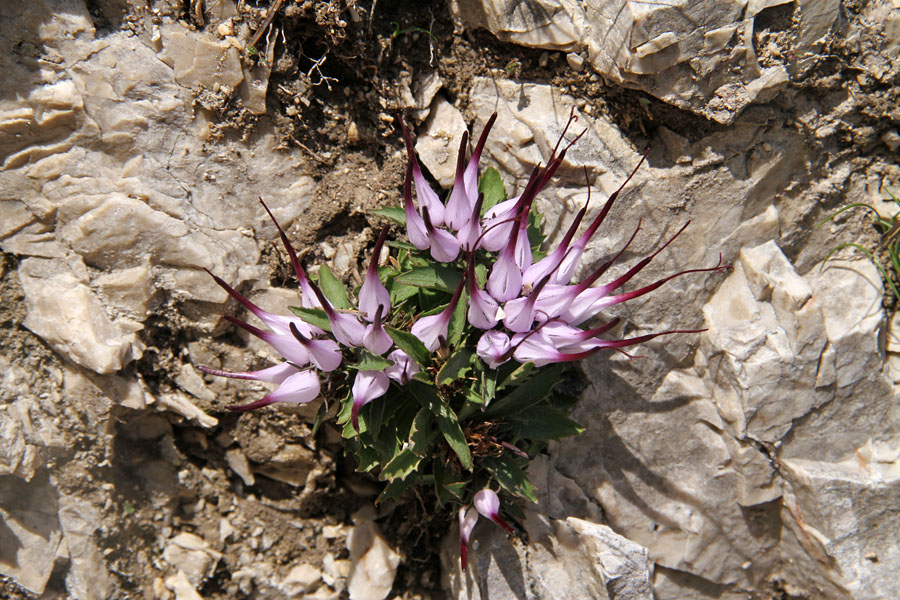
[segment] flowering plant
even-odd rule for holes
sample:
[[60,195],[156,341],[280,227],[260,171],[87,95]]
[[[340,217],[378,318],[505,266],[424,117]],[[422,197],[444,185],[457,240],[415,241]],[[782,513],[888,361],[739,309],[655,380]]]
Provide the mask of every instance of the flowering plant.
[[545,255],[539,217],[532,209],[534,200],[551,179],[577,138],[561,149],[558,143],[545,167],[535,167],[521,194],[507,200],[499,174],[491,168],[479,180],[477,167],[496,114],[487,123],[470,159],[466,161],[467,135],[463,134],[453,189],[444,204],[423,176],[405,124],[402,128],[409,155],[402,206],[375,212],[405,227],[409,242],[387,242],[389,228],[384,226],[374,246],[364,281],[353,297],[325,265],[320,268],[317,283],[309,278],[282,228],[275,222],[300,284],[301,306],[292,308],[293,316],[273,315],[255,305],[213,274],[217,283],[268,327],[265,331],[228,315],[224,318],[270,344],[285,362],[255,372],[227,372],[200,366],[200,370],[213,375],[270,382],[278,387],[257,402],[228,408],[243,412],[279,402],[307,403],[321,395],[339,402],[321,405],[315,426],[332,417],[341,428],[347,451],[355,457],[360,472],[370,473],[386,483],[378,501],[398,498],[406,489],[432,487],[438,503],[458,509],[463,569],[470,535],[480,513],[512,533],[513,529],[500,515],[501,507],[513,518],[521,515],[513,501],[518,498],[536,502],[535,491],[526,474],[527,465],[548,443],[583,431],[566,413],[576,399],[561,386],[565,365],[606,349],[618,350],[663,335],[693,331],[667,331],[624,339],[606,338],[620,321],[616,317],[598,325],[591,322],[606,308],[652,291],[686,272],[719,271],[725,266],[683,271],[627,293],[619,290],[673,240],[608,283],[594,286],[629,246],[575,284],[571,282],[585,247],[604,220],[622,188],[612,194],[584,232],[575,238],[589,208],[582,208],[558,245]]

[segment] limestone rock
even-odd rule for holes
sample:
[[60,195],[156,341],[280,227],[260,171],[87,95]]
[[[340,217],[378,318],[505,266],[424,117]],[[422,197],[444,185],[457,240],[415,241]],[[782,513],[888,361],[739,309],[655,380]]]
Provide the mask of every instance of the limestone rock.
[[456,599],[472,600],[532,598],[536,600],[575,600],[583,598],[649,600],[654,599],[651,584],[653,568],[647,549],[613,532],[609,527],[576,518],[549,520],[546,534],[538,537],[526,546],[514,540],[508,540],[501,530],[486,522],[477,526],[475,542],[470,546],[469,565],[466,573],[460,570],[458,532],[453,530],[444,541],[441,557],[444,567],[444,584]]
[[367,519],[360,519],[348,536],[347,543],[351,563],[348,584],[349,596],[351,600],[383,600],[390,593],[401,557],[390,547],[381,535],[374,521]]
[[415,148],[421,160],[442,187],[446,189],[452,187],[456,171],[457,158],[462,134],[467,131],[467,126],[460,112],[443,98],[438,96],[432,102],[429,116],[425,123],[423,132],[419,136],[415,144]]
[[0,574],[10,577],[29,592],[38,595],[42,593],[52,572],[59,552],[62,535],[57,514],[58,507],[56,490],[45,477],[26,483],[16,478],[6,477],[0,489],[0,557]]
[[59,500],[59,519],[63,532],[71,563],[66,579],[66,588],[75,600],[103,600],[109,597],[113,585],[103,557],[95,542],[96,531],[101,524],[101,514],[99,510],[83,499],[62,495]]
[[[822,48],[839,15],[839,3],[835,0],[816,6],[788,0],[769,2],[738,0],[727,2],[692,2],[687,0],[658,4],[621,0],[616,2],[559,0],[543,0],[525,3],[508,0],[453,0],[452,5],[456,19],[471,27],[484,27],[502,40],[531,47],[586,54],[591,65],[609,81],[646,91],[669,103],[723,123],[730,123],[749,103],[768,98],[791,79],[811,67],[815,50]],[[758,47],[760,33],[753,28],[761,12],[768,16],[779,10],[791,17],[800,25],[789,33],[792,54],[775,47],[761,58]],[[773,34],[783,33],[777,26]]]
[[19,271],[28,313],[24,324],[67,359],[102,374],[112,373],[119,370],[132,360],[141,356],[142,346],[133,333],[125,331],[108,317],[103,305],[83,279],[66,263],[56,260],[30,258],[22,261]]
[[229,42],[216,40],[204,35],[192,32],[180,23],[168,23],[160,26],[163,48],[160,59],[173,68],[175,81],[187,87],[203,86],[209,89],[219,86],[227,86],[233,90],[244,80],[238,51]]
[[279,588],[290,597],[298,596],[303,597],[303,595],[314,590],[322,579],[322,573],[319,569],[309,564],[304,564],[293,566],[282,581]]
[[184,573],[191,585],[196,587],[212,574],[221,555],[210,548],[209,544],[202,538],[192,533],[182,532],[170,539],[163,552],[163,558],[180,572]]

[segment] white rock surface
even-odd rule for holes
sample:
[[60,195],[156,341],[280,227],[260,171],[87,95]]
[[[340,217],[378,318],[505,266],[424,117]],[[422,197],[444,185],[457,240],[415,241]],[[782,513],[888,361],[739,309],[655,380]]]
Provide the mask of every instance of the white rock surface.
[[456,598],[468,600],[509,600],[523,598],[552,600],[606,599],[653,600],[652,582],[653,566],[647,549],[613,532],[609,527],[576,518],[560,520],[543,518],[542,523],[528,533],[532,541],[527,546],[515,540],[511,542],[500,529],[487,522],[478,525],[470,551],[467,572],[460,571],[458,531],[451,531],[442,546],[445,586]]
[[[730,123],[749,103],[770,98],[793,78],[801,75],[815,63],[839,17],[839,3],[835,0],[813,4],[788,0],[759,1],[752,0],[650,3],[629,0],[605,1],[541,0],[525,3],[512,0],[450,0],[456,19],[471,28],[486,28],[502,40],[527,46],[577,53],[584,52],[593,68],[611,82],[641,89],[669,103],[723,123]],[[788,14],[798,26],[788,32],[790,41],[759,48],[759,39],[754,39],[755,24],[760,12],[787,4]]]
[[25,295],[27,314],[25,325],[62,355],[76,363],[102,374],[115,372],[132,360],[141,356],[142,347],[129,324],[111,321],[101,301],[86,283],[83,263],[76,259],[74,269],[65,261],[54,259],[27,258],[20,265],[19,276]]
[[315,590],[322,579],[322,574],[321,570],[309,564],[305,563],[291,568],[280,584],[280,589],[290,597],[304,597],[303,595]]
[[358,518],[354,527],[347,538],[347,546],[350,553],[350,566],[347,591],[351,600],[384,600],[390,593],[401,557],[387,543],[381,535],[375,522],[369,518]]
[[180,572],[184,574],[192,585],[196,587],[212,574],[218,561],[221,557],[220,553],[214,551],[204,539],[194,534],[187,532],[181,532],[169,540],[163,552],[163,558]]
[[460,111],[440,96],[436,96],[431,104],[429,116],[424,125],[424,130],[418,137],[415,144],[415,149],[423,163],[444,189],[452,188],[454,181],[459,148],[463,133],[467,131],[467,125]]

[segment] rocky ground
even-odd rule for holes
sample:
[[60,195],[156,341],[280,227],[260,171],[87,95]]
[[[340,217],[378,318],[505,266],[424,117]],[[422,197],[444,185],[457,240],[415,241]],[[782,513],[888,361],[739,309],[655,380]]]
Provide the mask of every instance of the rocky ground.
[[[408,3],[363,1],[35,0],[0,3],[0,162],[0,596],[12,598],[541,598],[888,598],[900,596],[896,521],[900,504],[900,355],[895,308],[875,267],[848,248],[823,270],[820,262],[836,244],[853,241],[877,253],[883,249],[867,214],[853,210],[821,228],[815,224],[848,202],[868,202],[888,216],[897,211],[886,190],[898,191],[900,8],[889,2],[685,2],[666,7],[633,2],[461,0]],[[477,134],[494,111],[499,117],[484,162],[499,168],[511,195],[552,149],[573,106],[585,132],[540,203],[548,236],[564,231],[592,191],[592,210],[648,155],[585,261],[597,265],[643,224],[623,269],[691,220],[690,228],[648,268],[638,286],[675,271],[724,261],[735,266],[729,276],[680,278],[620,312],[629,333],[705,327],[705,333],[661,339],[642,347],[640,360],[597,355],[584,364],[590,383],[573,415],[588,429],[535,461],[532,474],[542,493],[513,540],[480,525],[468,572],[459,572],[454,521],[419,498],[374,508],[377,484],[355,473],[330,426],[312,434],[316,406],[233,415],[223,408],[258,398],[263,387],[202,377],[194,365],[240,370],[266,365],[269,349],[231,328],[220,318],[237,310],[202,269],[210,269],[274,312],[296,303],[295,284],[257,197],[266,199],[310,267],[325,262],[344,280],[359,282],[359,266],[380,223],[367,211],[398,203],[406,159],[395,116],[405,110],[425,166],[436,182],[449,187],[459,136],[468,127]]]

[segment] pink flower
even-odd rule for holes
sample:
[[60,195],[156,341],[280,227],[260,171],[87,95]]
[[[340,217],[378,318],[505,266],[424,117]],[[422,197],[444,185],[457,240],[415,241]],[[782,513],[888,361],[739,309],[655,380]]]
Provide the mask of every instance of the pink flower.
[[438,196],[432,189],[425,179],[420,168],[413,146],[412,141],[406,126],[401,117],[400,123],[407,149],[409,159],[420,207],[423,211],[427,209],[431,216],[432,222],[436,228],[444,224],[444,207]]
[[499,516],[500,501],[498,495],[492,489],[486,488],[475,493],[473,503],[478,513],[492,521],[503,528],[509,533],[513,533],[514,529]]
[[366,326],[363,340],[363,344],[366,349],[375,354],[381,355],[388,351],[393,345],[393,341],[385,330],[382,321],[382,308],[380,305],[376,310],[373,322]]
[[455,261],[460,251],[460,244],[456,237],[447,231],[434,227],[430,217],[430,213],[428,209],[424,208],[423,213],[426,229],[430,244],[430,251],[433,258],[437,261],[443,263],[449,263]]
[[440,347],[446,344],[449,323],[460,299],[466,277],[462,278],[450,302],[446,308],[436,315],[421,317],[414,323],[410,331],[421,341],[430,352],[434,352]]
[[460,547],[461,568],[464,572],[467,567],[467,552],[471,534],[478,520],[478,511],[473,507],[467,508],[461,507],[459,511]]
[[390,294],[380,280],[378,274],[378,261],[389,230],[388,227],[384,227],[381,232],[372,251],[372,255],[366,275],[358,295],[358,307],[360,312],[364,313],[370,322],[374,321],[376,312],[380,307],[382,316],[389,314],[391,306],[390,301]]
[[497,315],[499,305],[488,293],[483,291],[478,288],[474,268],[474,261],[470,252],[467,262],[467,272],[469,299],[469,306],[467,312],[467,317],[470,324],[477,328],[486,330],[492,328],[498,322]]
[[445,206],[444,221],[452,230],[459,231],[470,219],[472,208],[464,181],[465,163],[465,155],[468,139],[468,132],[463,131],[458,156],[456,174],[453,188]]
[[473,507],[467,508],[461,507],[459,513],[460,545],[461,566],[464,571],[467,567],[467,552],[472,532],[477,522],[479,514],[500,526],[509,533],[514,533],[514,529],[499,516],[500,501],[497,493],[487,487],[475,493],[473,500]]
[[311,369],[297,372],[285,378],[278,388],[261,399],[246,405],[236,406],[227,406],[228,410],[243,412],[260,408],[278,402],[301,404],[307,403],[318,397],[320,390],[320,383],[317,375]]
[[357,433],[359,434],[358,415],[361,408],[373,400],[382,396],[387,392],[389,385],[389,380],[387,375],[380,371],[358,371],[352,387],[353,406],[352,404],[351,415],[352,424]]
[[496,330],[485,331],[479,340],[476,347],[476,351],[478,355],[490,368],[495,369],[510,359],[511,355],[509,351],[511,347],[510,338],[506,333]]
[[390,379],[396,381],[402,385],[406,385],[412,377],[416,375],[420,370],[419,365],[414,361],[402,350],[396,349],[389,354],[387,358],[394,363],[383,371]]

